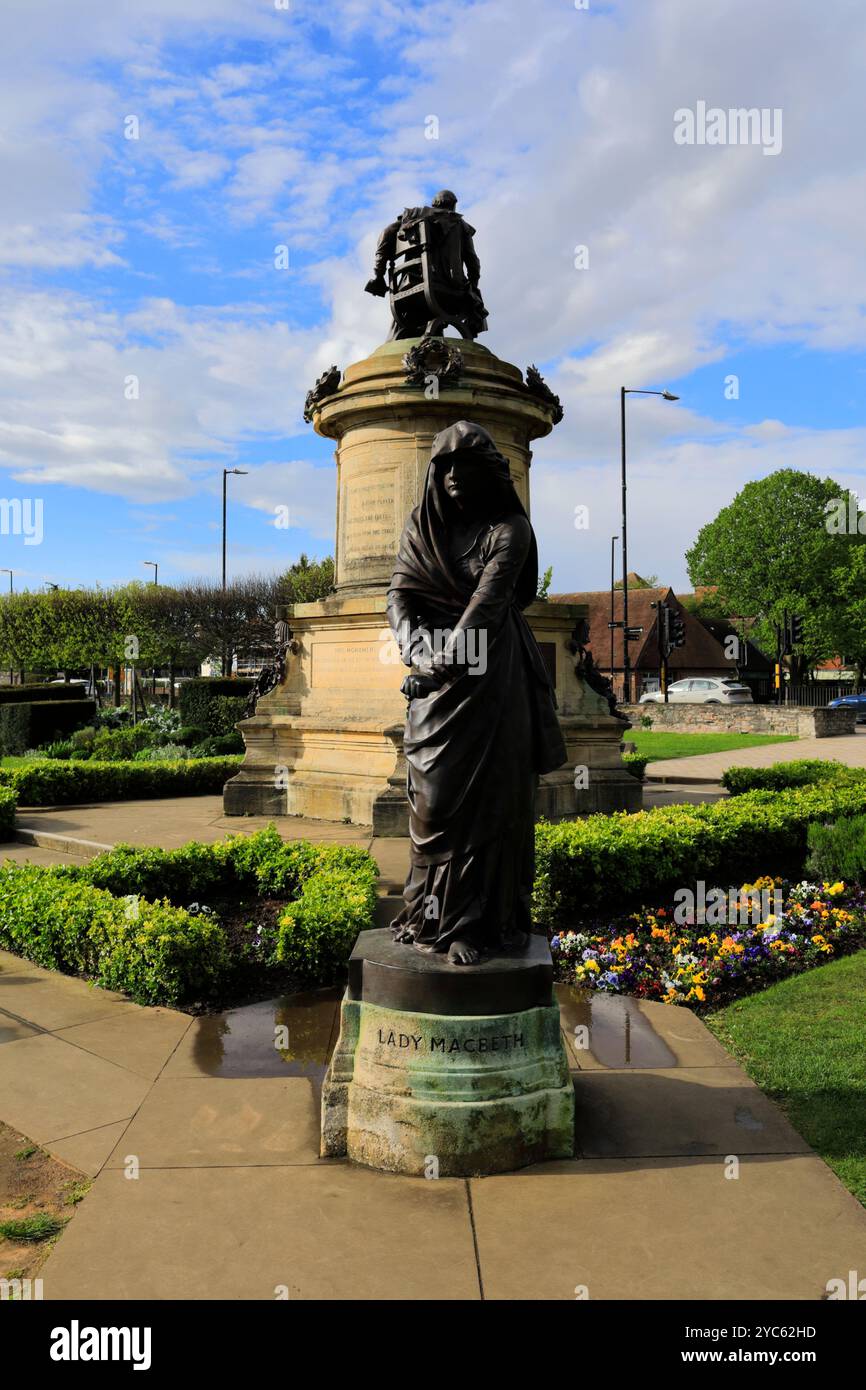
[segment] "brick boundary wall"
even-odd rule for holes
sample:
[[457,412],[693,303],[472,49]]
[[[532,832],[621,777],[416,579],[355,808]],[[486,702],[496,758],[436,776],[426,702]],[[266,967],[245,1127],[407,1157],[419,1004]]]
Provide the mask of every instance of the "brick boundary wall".
[[652,719],[654,729],[701,733],[776,733],[821,738],[853,734],[855,730],[855,713],[854,709],[764,705],[712,706],[705,704],[626,704],[619,706],[638,730],[641,726],[641,719],[646,716]]

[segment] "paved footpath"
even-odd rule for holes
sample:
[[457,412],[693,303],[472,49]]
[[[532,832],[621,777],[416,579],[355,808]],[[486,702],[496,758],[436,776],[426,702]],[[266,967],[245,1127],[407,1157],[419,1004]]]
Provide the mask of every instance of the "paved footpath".
[[[337,1032],[338,991],[319,991],[199,1019],[168,1009],[148,1008],[0,952],[0,1119],[96,1180],[42,1269],[46,1299],[271,1299],[282,1285],[293,1299],[571,1299],[584,1286],[592,1299],[821,1299],[828,1280],[866,1268],[866,1213],[694,1015],[683,1009],[600,996],[589,1005],[565,987],[558,988],[577,1101],[577,1157],[494,1178],[428,1181],[384,1174],[317,1157],[320,1082]],[[591,1051],[571,1048],[577,1025],[590,1025]],[[274,1027],[288,1026],[289,1048],[275,1051]],[[739,1159],[739,1177],[729,1178],[731,1155]]]
[[656,761],[647,765],[646,778],[685,785],[698,781],[719,785],[722,774],[731,766],[766,767],[775,763],[804,759],[835,760],[852,767],[866,767],[866,727],[852,735],[826,738],[803,738],[787,743],[769,744],[732,750]]
[[[371,827],[289,817],[225,817],[221,796],[199,796],[44,808],[23,808],[15,816],[19,843],[0,845],[0,858],[47,863],[89,857],[120,842],[174,848],[193,840],[211,843],[233,833],[250,833],[273,822],[284,838],[356,845],[369,850],[379,864],[385,890],[402,890],[409,862],[409,839],[374,838]],[[672,801],[696,801],[714,799],[723,794],[720,788],[699,788],[693,785],[665,786],[644,788],[644,805],[668,804]],[[666,768],[669,764],[659,763],[652,766]]]
[[0,846],[0,858],[47,863],[87,858],[119,843],[174,849],[192,840],[211,843],[234,833],[249,833],[275,823],[283,838],[353,845],[369,850],[378,862],[381,874],[380,886],[384,891],[402,890],[408,868],[409,840],[374,838],[371,827],[290,817],[224,816],[221,795],[103,803],[52,808],[25,808],[15,815],[19,843]]

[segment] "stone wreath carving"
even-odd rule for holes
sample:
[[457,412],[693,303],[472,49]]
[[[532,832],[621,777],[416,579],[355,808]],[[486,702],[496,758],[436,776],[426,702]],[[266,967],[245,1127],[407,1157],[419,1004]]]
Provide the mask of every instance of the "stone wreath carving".
[[559,424],[564,417],[564,409],[559,398],[547,384],[535,365],[531,364],[526,371],[526,377],[524,385],[528,393],[553,406],[553,425]]
[[339,387],[342,374],[335,364],[323,373],[306,396],[303,417],[308,424],[312,422],[314,409],[322,399],[335,393]]
[[431,377],[436,379],[440,386],[455,385],[463,371],[464,361],[462,351],[444,339],[431,336],[424,338],[404,355],[402,361],[407,374],[406,379],[408,384],[426,385]]

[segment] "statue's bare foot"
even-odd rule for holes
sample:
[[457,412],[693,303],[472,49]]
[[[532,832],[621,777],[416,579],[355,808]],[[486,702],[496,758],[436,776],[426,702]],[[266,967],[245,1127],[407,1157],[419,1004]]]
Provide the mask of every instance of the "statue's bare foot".
[[448,959],[451,964],[460,965],[475,965],[481,960],[481,953],[471,943],[456,938],[451,944],[448,951]]
[[415,939],[415,932],[409,925],[394,930],[393,935],[394,941],[398,943],[410,945],[414,943]]

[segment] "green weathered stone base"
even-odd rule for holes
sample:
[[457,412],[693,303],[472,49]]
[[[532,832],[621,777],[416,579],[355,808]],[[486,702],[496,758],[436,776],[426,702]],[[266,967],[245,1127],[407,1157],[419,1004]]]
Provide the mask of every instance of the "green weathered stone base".
[[322,1156],[343,1156],[373,1168],[416,1175],[477,1176],[516,1169],[534,1162],[574,1155],[574,1097],[561,1035],[559,1009],[553,1005],[501,1016],[448,1017],[389,1009],[345,997],[342,1005],[340,1037],[322,1091]]

